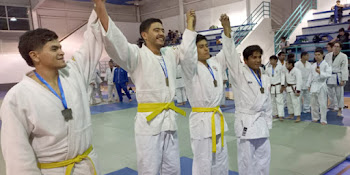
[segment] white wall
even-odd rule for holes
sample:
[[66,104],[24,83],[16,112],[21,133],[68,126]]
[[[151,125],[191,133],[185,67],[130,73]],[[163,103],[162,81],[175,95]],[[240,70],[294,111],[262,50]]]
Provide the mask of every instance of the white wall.
[[[207,9],[196,11],[197,21],[196,29],[197,31],[204,30],[208,30],[211,25],[216,25],[222,28],[219,18],[221,14],[226,13],[230,18],[231,25],[239,25],[243,23],[246,18],[245,1],[239,1],[233,3]],[[178,21],[179,23],[179,15],[175,16],[169,17],[161,19],[166,32],[166,34],[169,29],[172,30],[178,30],[179,28]]]
[[274,42],[273,40],[274,36],[274,32],[272,31],[271,24],[271,20],[270,18],[266,18],[261,21],[261,22],[241,43],[237,48],[236,47],[238,53],[242,53],[245,48],[250,45],[259,45],[263,50],[262,63],[265,64],[269,61],[269,57],[274,54]]
[[[14,41],[7,41],[6,43],[2,43],[2,40],[0,40],[0,46],[4,51],[0,53],[0,84],[15,83],[20,81],[26,73],[34,68],[29,67],[19,53],[17,48],[18,44],[18,40]],[[70,36],[61,42],[63,51],[65,52],[65,60],[70,59],[75,51],[80,48],[83,41],[83,34],[86,29],[86,25],[80,29]],[[136,43],[139,36],[139,23],[120,22],[116,22],[117,25],[128,39],[130,43]],[[104,52],[101,58],[102,61],[107,61],[110,59],[106,53]],[[11,52],[7,51],[11,49]]]

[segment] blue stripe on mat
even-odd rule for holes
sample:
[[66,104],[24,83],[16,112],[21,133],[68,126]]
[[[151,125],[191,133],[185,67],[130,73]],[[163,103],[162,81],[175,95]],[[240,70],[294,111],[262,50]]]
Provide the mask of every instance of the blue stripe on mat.
[[[335,175],[339,173],[344,170],[344,172],[340,174],[345,175],[350,175],[350,170],[349,168],[350,164],[350,160],[346,160],[342,162],[332,169],[324,174],[325,175]],[[345,170],[346,169],[348,170]]]
[[[192,164],[193,160],[189,158],[185,157],[181,157],[180,160],[181,171],[181,175],[191,175],[192,173]],[[121,169],[117,171],[106,174],[107,175],[136,175],[138,174],[137,171],[131,169],[127,167],[122,169]],[[229,175],[238,175],[238,173],[233,171],[229,171]]]

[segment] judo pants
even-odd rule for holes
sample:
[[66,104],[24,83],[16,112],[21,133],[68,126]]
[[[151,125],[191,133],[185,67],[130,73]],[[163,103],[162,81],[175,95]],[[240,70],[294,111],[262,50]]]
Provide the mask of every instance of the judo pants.
[[337,103],[338,103],[336,94],[335,90],[337,85],[329,84],[327,84],[328,89],[328,93],[327,91],[329,102],[330,100],[329,108],[333,109],[337,109],[338,108]]
[[300,96],[298,97],[293,93],[295,92],[291,92],[287,93],[287,100],[288,114],[294,114],[294,116],[299,116],[301,115],[301,111],[300,107],[301,109],[300,100]]
[[280,117],[284,117],[284,103],[283,94],[271,94],[272,111],[272,115],[274,116],[278,115]]
[[307,90],[309,89],[303,89],[302,91],[301,89],[300,99],[301,111],[303,111],[305,113],[310,112],[310,100],[311,96],[309,91]]
[[123,95],[121,91],[122,88],[128,98],[129,99],[131,99],[131,97],[128,89],[127,88],[126,83],[120,83],[122,84],[117,83],[116,86],[116,87],[118,94],[120,102],[124,101],[123,100]]
[[96,103],[96,99],[95,98],[97,93],[99,96],[99,97],[101,100],[102,102],[103,98],[102,93],[100,89],[100,84],[99,86],[98,84],[96,89],[95,85],[90,85],[89,90],[88,88],[88,92],[90,95],[90,103],[94,104]]
[[221,139],[221,135],[219,133],[216,137],[216,153],[212,152],[212,137],[200,139],[191,139],[191,145],[193,153],[193,161],[192,174],[195,175],[228,175],[228,156],[226,139],[224,139],[224,147],[222,147]]
[[112,102],[113,98],[113,92],[115,96],[115,99],[119,98],[117,96],[116,90],[114,85],[109,85],[108,83],[108,101],[111,102]]
[[270,162],[271,156],[271,150],[269,138],[260,138],[258,139],[237,139],[237,147],[238,161],[238,165],[239,175],[269,175]]
[[220,105],[225,105],[226,99],[226,90],[225,86],[227,85],[224,85],[223,92],[223,96],[221,100]]
[[138,174],[141,175],[180,175],[180,162],[178,140],[176,131],[164,131],[158,134],[149,136],[147,135],[136,135],[135,138],[136,142],[137,160]]
[[335,88],[336,100],[337,98],[336,104],[338,108],[342,108],[343,110],[344,106],[344,86],[336,86]]
[[186,102],[187,100],[185,89],[184,87],[179,87],[181,88],[176,88],[175,92],[177,104],[178,103]]
[[321,88],[319,92],[317,93],[312,93],[311,106],[311,110],[312,120],[315,121],[319,120],[322,122],[328,123],[327,122],[327,88]]

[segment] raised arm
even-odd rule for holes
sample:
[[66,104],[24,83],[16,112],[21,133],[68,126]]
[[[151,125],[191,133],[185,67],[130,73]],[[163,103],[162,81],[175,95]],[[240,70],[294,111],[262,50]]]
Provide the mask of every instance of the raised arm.
[[230,73],[234,80],[236,76],[238,76],[241,64],[240,58],[237,52],[233,35],[231,33],[231,29],[229,17],[225,14],[222,14],[220,18],[221,23],[224,29],[224,31],[222,35],[222,41],[223,45],[222,52],[223,50],[225,60],[224,61],[219,61],[221,59],[219,57],[218,59],[219,62],[225,62],[226,66],[227,66]]
[[133,72],[136,67],[138,63],[139,55],[139,47],[135,44],[130,44],[124,35],[111,19],[109,17],[106,9],[104,0],[94,0],[96,5],[95,9],[99,20],[99,25],[106,51],[113,61],[119,65],[124,69],[129,72]]
[[83,43],[78,51],[76,51],[73,55],[72,60],[68,61],[74,63],[77,67],[79,71],[84,78],[85,82],[86,85],[90,84],[90,80],[93,75],[95,72],[96,67],[99,61],[102,54],[103,48],[103,43],[101,34],[98,30],[98,26],[95,25],[95,24],[97,20],[97,16],[94,10],[93,10],[91,14],[88,22],[86,31],[84,33]]
[[191,80],[197,71],[198,54],[197,53],[196,38],[197,34],[195,31],[196,18],[195,11],[191,10],[186,13],[187,21],[187,27],[183,35],[183,39],[179,50],[179,58],[182,69],[183,73],[182,71],[185,80]]

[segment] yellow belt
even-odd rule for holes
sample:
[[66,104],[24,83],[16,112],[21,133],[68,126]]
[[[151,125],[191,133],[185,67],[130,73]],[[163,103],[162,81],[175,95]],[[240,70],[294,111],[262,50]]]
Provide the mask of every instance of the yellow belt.
[[71,175],[72,170],[75,165],[75,163],[79,163],[80,162],[84,159],[88,158],[91,162],[93,166],[94,170],[94,175],[98,174],[96,172],[96,170],[94,164],[90,157],[88,157],[88,156],[93,149],[92,144],[83,154],[79,155],[76,157],[72,159],[67,160],[59,162],[49,163],[38,163],[38,167],[41,169],[49,169],[63,167],[67,166],[66,172],[65,175]]
[[218,113],[219,113],[220,117],[221,129],[221,139],[222,147],[224,147],[224,118],[219,106],[212,108],[200,108],[202,107],[196,108],[192,108],[192,112],[213,112],[211,119],[212,131],[212,152],[216,153],[216,137],[215,114]]
[[147,121],[149,122],[152,120],[164,110],[168,110],[171,109],[180,114],[184,116],[186,116],[186,112],[177,107],[176,107],[174,102],[171,102],[167,103],[142,103],[138,104],[138,112],[152,112],[151,114],[146,117]]

